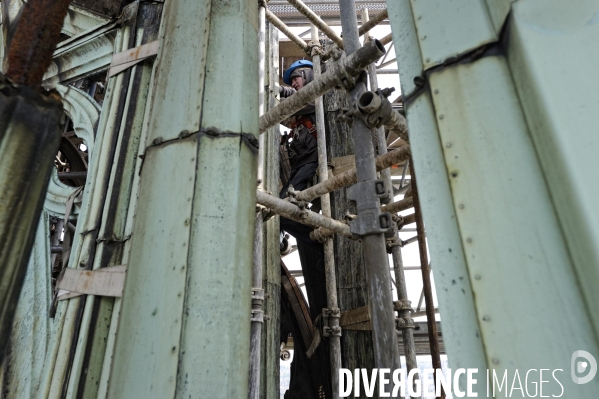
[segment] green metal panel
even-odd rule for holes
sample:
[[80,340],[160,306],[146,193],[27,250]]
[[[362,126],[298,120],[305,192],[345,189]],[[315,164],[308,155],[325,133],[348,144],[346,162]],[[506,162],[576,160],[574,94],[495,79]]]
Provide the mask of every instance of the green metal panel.
[[511,5],[515,0],[485,0],[486,5],[489,13],[490,18],[492,21],[495,32],[499,33],[503,27],[508,15],[511,10]]
[[[501,57],[485,57],[475,62],[446,68],[430,74],[430,81],[441,140],[444,146],[446,167],[449,174],[460,233],[471,279],[486,352],[492,367],[502,372],[506,369],[567,368],[573,351],[588,347],[596,354],[597,346],[571,266],[569,257],[527,128],[505,59]],[[589,387],[574,384],[568,377],[561,380],[568,395],[590,393]],[[534,310],[515,320],[513,310],[520,307]],[[546,390],[558,395],[561,389],[554,384]],[[554,321],[559,314],[560,324]]]
[[596,1],[575,1],[566,3],[559,1],[528,1],[515,2],[512,20],[508,59],[535,147],[538,154],[559,220],[578,276],[578,280],[586,298],[587,310],[594,324],[595,334],[599,337],[599,289],[599,213],[596,200],[599,196],[599,181],[596,176],[599,169],[599,144],[597,133],[599,78],[596,72],[599,56],[596,44],[599,40],[599,6]]
[[435,65],[439,65],[447,59],[464,54],[485,44],[496,41],[498,36],[491,23],[484,0],[458,0],[454,1],[440,0],[411,0],[412,10],[421,51],[425,70]]
[[411,0],[395,0],[387,2],[389,17],[392,24],[392,33],[397,50],[398,47],[397,42],[399,42],[401,47],[401,51],[396,51],[397,61],[401,75],[400,84],[403,98],[409,98],[418,88],[416,85],[417,80],[420,79],[423,72],[422,61],[415,23],[412,13]]
[[177,397],[243,398],[247,395],[249,341],[251,277],[251,262],[253,250],[253,225],[247,218],[255,212],[255,198],[248,193],[255,193],[255,179],[251,179],[247,174],[256,175],[255,152],[242,143],[239,137],[223,137],[213,138],[203,134],[199,140],[197,175],[194,204],[191,217],[191,234],[184,314],[185,330],[181,336]]
[[131,251],[109,385],[108,396],[113,398],[132,397],[147,397],[172,398],[175,394],[180,349],[179,343],[183,318],[190,231],[190,221],[197,161],[197,140],[196,136],[146,150],[142,174],[149,179],[142,179],[139,195],[143,200],[138,203]]
[[[204,82],[206,74],[206,61],[210,31],[211,0],[198,0],[188,5],[180,1],[166,1],[160,36],[161,44],[156,62],[155,75],[153,79],[153,97],[154,107],[159,106],[169,108],[169,118],[158,112],[150,114],[148,137],[148,144],[156,140],[156,143],[176,139],[181,133],[185,135],[200,130],[200,116],[204,93]],[[229,85],[219,87],[216,92],[207,93],[207,99],[214,99],[216,95],[225,98]],[[235,130],[240,128],[236,125]]]
[[[410,103],[408,123],[410,131],[418,133],[411,135],[410,142],[413,154],[413,161],[419,177],[418,181],[419,197],[424,217],[427,221],[427,233],[430,254],[442,321],[443,329],[443,338],[450,366],[454,370],[460,368],[478,368],[480,372],[487,368],[485,354],[466,262],[453,205],[451,190],[445,167],[445,162],[437,128],[431,96],[428,92],[424,92]],[[487,394],[483,377],[475,387],[481,398]],[[465,381],[461,381],[460,390],[466,391]]]

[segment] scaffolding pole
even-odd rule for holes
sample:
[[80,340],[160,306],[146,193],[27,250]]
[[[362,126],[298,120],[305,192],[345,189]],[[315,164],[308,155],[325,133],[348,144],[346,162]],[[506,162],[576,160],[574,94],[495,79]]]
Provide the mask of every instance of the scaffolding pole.
[[[296,191],[290,190],[295,199],[302,201],[311,201],[316,198],[325,194],[346,186],[350,185],[358,181],[357,172],[357,168],[352,168],[330,179],[321,182],[309,188],[302,191]],[[397,164],[406,159],[410,156],[410,149],[409,145],[405,145],[397,149],[386,154],[378,156],[375,160],[375,172],[385,169]]]
[[315,25],[327,36],[341,48],[344,46],[343,41],[334,31],[319,17],[305,4],[300,0],[287,0],[292,5],[309,20]]
[[[415,343],[413,334],[414,326],[413,321],[410,315],[411,304],[408,298],[401,248],[399,236],[397,231],[394,236],[394,244],[391,250],[398,300],[396,308],[398,312],[398,326],[402,331],[402,337],[406,361],[406,366],[408,371],[418,368],[416,357]],[[387,153],[387,147],[384,127],[380,126],[376,131],[376,135],[378,143],[379,154],[383,155]],[[384,181],[389,196],[387,202],[393,201],[393,189],[390,170],[388,168],[381,171],[381,176]],[[368,72],[371,89],[371,91],[379,90],[375,64],[371,64],[368,68]],[[385,207],[387,211],[397,209],[407,209],[407,207],[412,206],[412,198],[397,202]],[[363,24],[363,27],[368,25],[369,19],[368,9],[364,8],[361,15]],[[365,42],[371,41],[370,36],[365,31]]]
[[288,26],[283,23],[276,15],[267,9],[265,9],[265,17],[276,27],[292,41],[300,47],[305,53],[310,51],[309,47],[305,41],[291,31]]
[[[379,368],[399,369],[400,365],[398,348],[389,268],[384,234],[369,226],[364,229],[365,233],[362,238],[368,284],[369,302],[369,308],[371,317],[375,365]],[[367,219],[380,215],[380,206],[375,190],[368,187],[373,187],[377,178],[374,157],[374,147],[372,141],[372,133],[363,120],[354,117],[353,124],[353,132],[356,151],[355,157],[358,184],[353,187],[359,217],[351,223],[357,226],[366,226]],[[350,57],[360,50],[360,45],[357,24],[355,4],[353,0],[340,0],[340,7],[341,18],[346,54]],[[364,80],[359,79],[349,93],[351,100],[355,102],[366,89]],[[375,203],[374,209],[366,207]],[[376,40],[370,43],[381,43]]]
[[[331,237],[325,240],[323,244],[324,248],[324,255],[327,297],[327,302],[329,318],[330,338],[329,336],[330,348],[332,398],[339,398],[339,370],[341,367],[341,328],[339,324],[340,310],[338,305],[333,238]],[[328,164],[326,148],[325,122],[323,100],[321,96],[315,99],[316,120],[318,153],[318,173],[319,181],[323,182],[328,179]],[[321,196],[321,208],[323,216],[331,217],[331,207],[329,194],[328,193]],[[321,62],[319,52],[315,52],[313,59],[314,78],[321,76]],[[318,32],[317,27],[313,25],[311,31],[312,43],[319,43]]]
[[[425,301],[425,305],[427,320],[431,356],[433,369],[435,369],[435,379],[437,371],[441,369],[440,350],[438,339],[437,328],[435,317],[435,310],[433,300],[432,287],[430,275],[430,265],[428,261],[427,248],[424,223],[420,206],[415,174],[413,162],[410,162],[410,172],[412,184],[412,195],[414,202],[415,216],[421,265],[421,269],[423,282],[423,294]],[[444,397],[443,392],[440,397]]]
[[[256,211],[254,230],[254,247],[252,269],[252,313],[250,331],[250,353],[248,399],[258,399],[260,392],[260,370],[261,336],[264,317],[263,309],[264,293],[262,286],[264,216],[262,207],[257,207]],[[259,97],[259,115],[263,115],[265,108],[265,51],[266,13],[266,4],[261,2],[259,6],[258,57],[258,67],[259,77],[258,81]],[[264,178],[264,152],[265,134],[260,134],[259,141],[257,175],[258,187],[262,189]]]

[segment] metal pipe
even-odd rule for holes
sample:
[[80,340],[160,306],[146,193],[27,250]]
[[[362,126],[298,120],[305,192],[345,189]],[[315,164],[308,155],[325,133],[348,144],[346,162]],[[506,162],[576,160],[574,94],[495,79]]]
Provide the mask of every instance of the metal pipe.
[[[394,109],[387,98],[371,91],[366,91],[359,96],[358,107],[369,119],[374,118],[377,123],[382,123],[385,127],[399,136],[403,140],[408,141],[408,133],[407,124],[405,118]],[[386,147],[386,141],[384,146]]]
[[424,227],[424,223],[420,206],[418,192],[413,162],[410,165],[410,172],[412,183],[412,196],[414,201],[414,205],[418,238],[418,242],[422,273],[423,285],[423,289],[429,334],[430,349],[432,361],[432,365],[436,375],[437,369],[441,369],[440,350],[437,332],[437,326],[435,320],[435,312],[433,300],[432,287],[430,275],[430,266],[428,262],[427,247]]
[[254,241],[254,246],[252,270],[252,313],[250,335],[250,358],[248,399],[258,399],[260,392],[260,367],[261,337],[262,327],[264,318],[263,309],[264,292],[262,288],[262,271],[263,237],[264,215],[261,207],[258,207],[255,218]]
[[410,215],[403,217],[403,222],[402,226],[408,225],[416,222],[416,218],[415,214],[410,214]]
[[352,80],[352,77],[358,74],[365,68],[385,53],[384,47],[376,39],[374,41],[365,46],[358,51],[331,65],[328,70],[319,77],[308,84],[299,91],[260,117],[259,130],[262,132],[274,126],[299,110],[317,97],[324,94],[330,89],[347,81]]
[[[339,323],[340,310],[338,306],[333,238],[331,237],[325,240],[324,244],[324,255],[327,297],[327,306],[329,310],[329,326],[333,330],[329,339],[330,345],[331,381],[332,387],[332,398],[339,398],[339,370],[341,367],[341,347],[340,340],[341,330]],[[320,95],[315,100],[316,121],[318,152],[318,173],[319,181],[323,182],[328,179],[328,164],[326,148],[326,141],[323,99]],[[321,208],[323,216],[331,217],[330,195],[327,193],[321,196]],[[317,78],[322,74],[320,55],[317,53],[313,58],[313,63],[314,77]],[[312,41],[316,44],[319,40],[317,27],[313,25],[311,31]]]
[[397,201],[381,207],[381,211],[385,212],[396,213],[410,208],[413,207],[413,199],[412,197],[408,197],[398,201]]
[[[386,168],[380,171],[384,183],[387,194],[387,198],[382,198],[381,202],[385,204],[393,201],[393,190],[391,182],[391,174],[389,168]],[[382,126],[376,129],[376,136],[377,140],[378,154],[382,155],[387,153],[387,148],[384,128]],[[376,73],[376,68],[374,64],[370,64],[367,68],[371,91],[376,91],[378,88],[378,81]],[[367,26],[369,22],[369,13],[367,8],[363,8],[361,12],[362,23],[363,23],[362,27]],[[373,39],[367,33],[364,40],[366,44]],[[384,14],[387,15],[387,11],[385,10]],[[368,31],[364,32],[368,33]]]
[[327,36],[341,48],[343,48],[343,39],[338,35],[307,6],[300,0],[287,0],[292,5],[301,13],[305,16],[315,25]]
[[[261,341],[263,319],[263,304],[264,292],[262,288],[263,239],[264,231],[264,215],[261,207],[257,207],[254,230],[254,245],[252,269],[252,312],[250,332],[249,376],[248,399],[258,399],[260,392],[260,369]],[[259,7],[258,54],[259,54],[258,65],[259,79],[258,83],[259,95],[259,115],[263,115],[265,108],[265,58],[266,8],[263,2]],[[264,158],[265,136],[263,133],[259,138],[258,162],[257,171],[258,187],[262,189],[264,178]]]
[[85,180],[87,177],[87,171],[74,171],[70,172],[63,172],[57,173],[59,179],[70,179]]
[[376,66],[376,68],[377,70],[385,67],[386,66],[390,65],[390,64],[398,62],[396,58],[392,58],[394,59],[381,63],[381,64]]
[[[37,87],[41,86],[43,76],[52,61],[52,55],[60,39],[60,35],[64,20],[67,14],[69,4],[69,0],[48,1],[44,0],[29,0],[25,5],[8,53],[8,70],[5,74],[16,84]],[[2,21],[6,24],[10,21]]]
[[[346,186],[353,184],[357,181],[357,171],[355,167],[325,181],[319,183],[305,190],[297,192],[293,192],[294,197],[298,200],[305,201],[310,201],[325,194]],[[408,144],[376,158],[374,171],[375,172],[399,163],[408,157],[410,153],[410,148]]]
[[384,45],[388,44],[389,43],[393,40],[392,35],[390,32],[389,34],[380,39],[380,42]]
[[[368,285],[369,301],[369,308],[371,317],[374,357],[376,368],[388,368],[394,370],[400,368],[400,360],[396,336],[395,319],[388,260],[386,249],[385,236],[381,233],[372,233],[362,237]],[[371,131],[362,120],[354,117],[353,126],[353,132],[355,149],[356,175],[358,183],[371,182],[377,179],[373,144]],[[340,11],[346,54],[350,57],[360,49],[355,6],[354,0],[340,0]],[[349,93],[351,101],[355,102],[366,89],[365,82],[359,79]],[[376,194],[373,190],[370,199],[363,200],[372,200]],[[360,210],[361,201],[356,204]]]
[[289,219],[296,221],[300,223],[314,227],[324,227],[337,233],[345,236],[351,238],[352,234],[348,225],[338,221],[309,210],[304,210],[293,204],[287,201],[258,190],[256,194],[256,202],[270,209],[274,212]]
[[[362,19],[362,24],[360,27],[358,32],[360,36],[364,35],[374,27],[379,24],[383,21],[388,18],[388,10],[386,9],[377,14],[372,20],[368,19],[370,18]],[[368,10],[366,7],[362,9],[362,16],[364,16],[364,12],[365,10],[368,17]]]
[[308,44],[302,39],[291,31],[287,25],[280,20],[277,16],[267,9],[263,7],[260,8],[265,10],[265,17],[276,27],[292,41],[298,45],[303,51],[308,53],[310,50]]

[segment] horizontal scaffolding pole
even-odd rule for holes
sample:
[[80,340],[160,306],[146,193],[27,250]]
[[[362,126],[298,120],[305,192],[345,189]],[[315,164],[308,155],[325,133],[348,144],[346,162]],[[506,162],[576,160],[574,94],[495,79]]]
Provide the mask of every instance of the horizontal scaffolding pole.
[[265,13],[266,18],[270,22],[276,27],[292,41],[296,44],[305,52],[309,52],[309,47],[307,43],[302,39],[291,31],[288,26],[283,23],[277,16],[267,9],[266,8]]
[[385,10],[376,14],[374,18],[366,22],[361,25],[358,32],[360,36],[364,35],[374,27],[383,21],[388,18],[388,11],[386,8]]
[[380,39],[380,42],[384,45],[388,44],[389,43],[393,40],[392,35],[390,32],[389,34]]
[[314,228],[323,227],[334,232],[351,238],[352,234],[348,225],[333,219],[307,209],[302,209],[288,201],[279,198],[266,193],[257,189],[256,200],[257,203],[270,209],[275,213],[300,223],[314,227]]
[[309,19],[314,25],[334,42],[341,48],[343,48],[343,39],[333,30],[305,4],[300,0],[287,0],[292,5],[301,13]]
[[[356,173],[356,169],[353,168],[323,182],[321,182],[305,190],[293,193],[296,199],[302,201],[310,201],[325,194],[346,186],[353,184],[357,181]],[[375,159],[376,167],[377,171],[388,168],[405,160],[410,156],[410,149],[409,145],[404,145],[404,146],[380,156]]]
[[384,212],[396,213],[410,208],[413,207],[413,199],[412,197],[408,197],[399,201],[388,204],[381,207],[381,211]]
[[334,87],[343,84],[344,80],[351,80],[351,78],[359,73],[370,64],[385,54],[385,50],[378,40],[374,40],[357,51],[333,64],[329,68],[329,70],[305,86],[299,91],[260,117],[259,128],[260,132],[263,132],[279,123],[299,110],[317,97],[322,95]]

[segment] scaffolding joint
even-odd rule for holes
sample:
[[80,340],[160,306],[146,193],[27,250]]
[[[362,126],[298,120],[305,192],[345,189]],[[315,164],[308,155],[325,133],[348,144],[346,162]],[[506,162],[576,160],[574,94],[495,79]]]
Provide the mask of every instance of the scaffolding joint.
[[388,194],[384,184],[383,180],[370,180],[358,183],[348,188],[347,195],[349,200],[355,202],[358,212],[357,217],[350,222],[350,230],[353,235],[359,237],[368,235],[384,233],[388,237],[392,237],[395,232],[392,216],[389,212],[381,212],[380,207],[380,199],[385,198]]
[[417,327],[414,323],[412,318],[408,316],[409,317],[399,317],[395,319],[396,329],[400,330],[409,329],[414,329]]
[[341,316],[341,312],[339,308],[335,307],[331,308],[322,308],[322,332],[323,338],[327,338],[331,336],[336,336],[341,337],[342,333],[342,329],[339,325],[339,321]]
[[251,318],[251,322],[263,323],[266,318],[262,309],[263,303],[265,298],[265,294],[263,289],[259,287],[252,287],[252,296],[251,294],[252,302],[252,307],[251,312],[252,316]]

